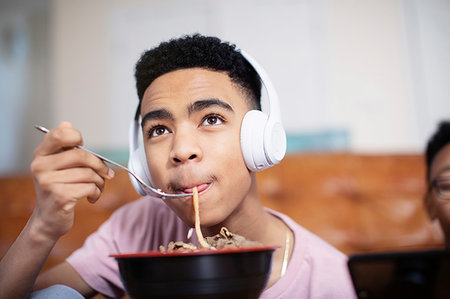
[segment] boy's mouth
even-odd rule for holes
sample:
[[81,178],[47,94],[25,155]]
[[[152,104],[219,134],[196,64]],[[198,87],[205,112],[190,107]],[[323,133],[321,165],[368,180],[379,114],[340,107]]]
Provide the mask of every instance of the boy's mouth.
[[167,185],[167,190],[171,190],[171,192],[176,193],[193,193],[193,189],[196,185],[199,193],[203,193],[209,190],[210,188],[214,183],[218,179],[213,175],[209,175],[211,176],[205,176],[202,178],[198,178],[196,179],[192,178],[192,180],[187,180],[182,182],[181,180],[175,180],[171,182]]
[[[198,194],[199,193],[200,193],[205,190],[209,188],[208,187],[212,184],[208,183],[202,183],[204,184],[197,185]],[[186,188],[185,187],[182,191],[185,193],[192,193],[193,191],[193,187],[196,187],[194,186]]]

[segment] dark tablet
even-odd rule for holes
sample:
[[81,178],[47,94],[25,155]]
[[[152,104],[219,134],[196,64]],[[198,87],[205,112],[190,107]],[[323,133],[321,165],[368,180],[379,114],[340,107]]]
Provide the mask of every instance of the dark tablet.
[[379,253],[351,255],[348,261],[348,265],[356,293],[360,299],[366,299],[415,298],[419,299],[426,298],[450,298],[450,250],[435,250],[431,251],[403,252]]

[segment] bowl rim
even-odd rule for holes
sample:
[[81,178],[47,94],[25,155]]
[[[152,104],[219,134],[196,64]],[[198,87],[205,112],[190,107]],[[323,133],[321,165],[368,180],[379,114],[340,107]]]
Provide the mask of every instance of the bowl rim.
[[225,254],[236,253],[243,253],[265,251],[274,251],[281,246],[249,246],[247,247],[226,247],[215,249],[202,248],[193,250],[189,249],[183,250],[159,251],[149,251],[129,253],[124,253],[110,254],[109,256],[117,259],[126,258],[135,258],[158,257],[163,257],[186,256],[211,255]]

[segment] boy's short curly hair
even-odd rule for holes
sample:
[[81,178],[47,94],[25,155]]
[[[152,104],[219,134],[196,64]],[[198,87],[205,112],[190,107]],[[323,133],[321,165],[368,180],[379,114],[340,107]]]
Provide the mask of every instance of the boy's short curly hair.
[[427,171],[426,169],[427,180],[431,179],[430,178],[430,171],[431,165],[435,157],[442,148],[448,144],[450,144],[450,121],[442,121],[439,125],[437,130],[428,141],[425,154],[426,154],[426,161]]
[[187,35],[161,43],[157,47],[144,52],[136,64],[135,73],[137,92],[140,104],[145,91],[152,82],[157,78],[165,74],[175,70],[200,67],[200,68],[227,73],[233,83],[236,83],[242,90],[249,100],[250,108],[261,110],[261,82],[257,73],[247,60],[240,53],[233,44],[222,42],[218,37],[205,36],[198,34]]

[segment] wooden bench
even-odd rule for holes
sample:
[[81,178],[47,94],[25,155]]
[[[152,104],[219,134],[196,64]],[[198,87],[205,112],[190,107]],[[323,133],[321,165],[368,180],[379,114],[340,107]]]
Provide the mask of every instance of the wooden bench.
[[[326,153],[322,154],[304,154],[288,155],[279,165],[257,174],[261,199],[266,206],[285,213],[302,225],[347,254],[391,250],[405,250],[439,248],[443,246],[442,235],[436,225],[430,222],[424,210],[422,199],[425,188],[424,179],[424,161],[422,155],[360,155],[345,153]],[[59,240],[43,268],[46,269],[62,261],[74,250],[82,245],[85,238],[97,228],[118,207],[139,197],[132,187],[127,174],[116,169],[116,177],[108,182],[104,193],[96,205],[91,205],[85,200],[80,201],[76,208],[75,222],[72,230]],[[31,176],[0,177],[0,257],[4,254],[20,232],[32,212],[35,202],[34,187]]]

